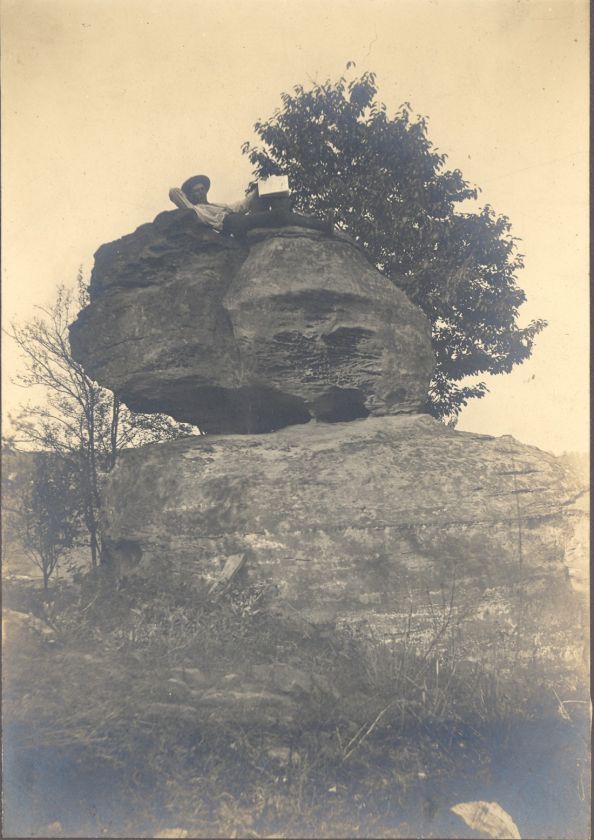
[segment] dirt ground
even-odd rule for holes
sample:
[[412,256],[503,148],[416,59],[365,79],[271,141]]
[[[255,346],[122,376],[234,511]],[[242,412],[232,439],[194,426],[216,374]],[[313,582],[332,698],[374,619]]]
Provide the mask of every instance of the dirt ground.
[[[571,696],[549,694],[523,708],[494,681],[476,676],[472,698],[468,681],[459,683],[443,706],[443,697],[418,664],[410,663],[407,681],[425,674],[419,690],[381,679],[381,669],[362,668],[356,640],[314,638],[298,645],[287,629],[235,592],[215,608],[182,591],[163,593],[154,582],[115,590],[95,581],[56,584],[48,601],[35,581],[11,578],[4,583],[4,608],[32,618],[16,621],[20,628],[5,638],[4,697],[4,836],[92,836],[291,837],[478,837],[450,810],[456,803],[480,800],[499,803],[512,817],[523,837],[587,838],[588,834],[588,725],[585,687],[577,685]],[[307,667],[324,674],[338,693],[296,693],[290,686],[284,695],[292,720],[241,719],[225,711],[226,698],[239,696],[246,650],[256,649],[271,668],[290,660],[295,675]],[[198,698],[219,697],[218,704],[189,706],[179,679],[180,668],[211,681]]]

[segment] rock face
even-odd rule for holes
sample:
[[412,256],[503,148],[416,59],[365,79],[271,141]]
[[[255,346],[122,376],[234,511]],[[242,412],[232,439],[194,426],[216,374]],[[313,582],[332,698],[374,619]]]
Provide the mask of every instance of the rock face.
[[294,426],[269,435],[194,438],[145,447],[124,454],[105,487],[104,533],[112,559],[124,573],[157,568],[164,577],[180,574],[187,585],[209,586],[231,554],[246,553],[245,580],[269,583],[279,607],[306,625],[364,627],[377,638],[407,642],[421,651],[453,634],[460,656],[469,662],[489,662],[501,673],[521,655],[556,668],[576,658],[581,637],[579,611],[568,578],[565,554],[575,528],[577,486],[555,457],[507,437],[495,438],[453,431],[425,415],[365,419],[331,426],[322,423]]
[[[360,639],[400,649],[402,662],[415,655],[425,668],[431,660],[439,683],[439,656],[445,657],[472,697],[479,673],[495,675],[494,690],[516,690],[519,664],[531,684],[574,682],[586,634],[585,610],[570,581],[569,568],[579,571],[586,511],[580,507],[581,486],[557,458],[513,440],[455,432],[422,413],[434,364],[428,320],[403,294],[381,276],[352,242],[303,229],[253,231],[244,244],[197,225],[194,215],[175,210],[97,252],[89,305],[70,330],[73,354],[94,377],[135,410],[162,411],[216,433],[124,452],[105,484],[102,532],[105,558],[119,577],[156,572],[165,587],[170,576],[215,608],[231,584],[259,604],[275,628],[275,637],[298,638],[295,661],[264,661],[259,650],[241,649],[242,675],[228,673],[211,686],[194,667],[173,670],[154,706],[154,715],[182,714],[193,720],[197,706],[212,708],[213,720],[233,719],[260,724],[296,721],[302,697],[314,698],[319,713],[338,699],[309,662],[305,638]],[[364,690],[360,706],[367,715],[370,697]]]
[[358,248],[346,240],[299,228],[251,232],[245,245],[197,224],[194,214],[173,210],[97,252],[91,285],[91,302],[71,328],[72,354],[99,383],[111,389],[134,411],[162,411],[178,419],[199,425],[205,431],[223,433],[260,433],[315,419],[331,422],[422,411],[434,365],[429,322],[419,308],[374,268]]

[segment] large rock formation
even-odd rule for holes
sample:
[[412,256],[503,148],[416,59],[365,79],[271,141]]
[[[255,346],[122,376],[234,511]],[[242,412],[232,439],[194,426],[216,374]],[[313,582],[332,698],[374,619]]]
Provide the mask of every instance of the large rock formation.
[[[173,211],[97,252],[90,305],[72,327],[72,350],[88,371],[135,410],[162,411],[220,433],[125,452],[105,485],[103,527],[106,558],[121,575],[157,571],[205,594],[237,569],[236,581],[264,587],[275,615],[310,638],[313,627],[332,633],[363,631],[367,637],[405,648],[422,659],[447,648],[453,674],[478,665],[514,682],[518,662],[545,681],[574,673],[584,640],[580,609],[567,572],[582,552],[576,534],[586,514],[573,504],[581,489],[555,457],[513,440],[455,432],[422,413],[433,365],[429,325],[421,311],[381,276],[352,242],[296,228],[253,232],[244,244],[217,235],[180,211]],[[277,673],[269,686],[256,682],[244,697],[248,719],[276,685]],[[270,702],[273,716],[289,715],[283,698]],[[246,665],[259,669],[258,651],[245,650]],[[226,696],[231,715],[237,712],[236,688]],[[209,699],[222,709],[222,686]],[[176,686],[180,698],[191,689]]]
[[110,477],[106,490],[104,534],[121,571],[146,574],[153,568],[200,588],[213,582],[230,555],[246,554],[246,581],[268,582],[294,618],[319,625],[363,625],[378,638],[398,640],[408,631],[410,645],[422,651],[442,620],[456,633],[461,659],[495,663],[502,672],[518,653],[558,666],[574,660],[580,648],[579,622],[567,572],[565,552],[573,530],[571,506],[579,490],[554,456],[521,444],[510,437],[495,438],[453,431],[427,416],[372,418],[331,426],[319,423],[293,427],[265,436],[207,436],[145,447],[125,453]]
[[251,233],[247,247],[197,224],[194,215],[174,210],[97,252],[91,287],[91,302],[71,328],[72,353],[101,384],[113,390],[130,408],[140,411],[161,411],[211,432],[264,432],[316,418],[332,422],[367,416],[419,411],[423,407],[434,364],[428,319],[408,298],[373,267],[354,243],[297,227]]

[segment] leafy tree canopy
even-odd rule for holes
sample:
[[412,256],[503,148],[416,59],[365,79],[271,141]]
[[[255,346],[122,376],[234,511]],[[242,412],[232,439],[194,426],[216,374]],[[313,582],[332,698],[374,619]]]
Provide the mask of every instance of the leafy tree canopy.
[[530,356],[535,337],[547,323],[539,319],[522,328],[518,323],[518,311],[526,296],[515,280],[523,264],[508,218],[496,214],[488,204],[478,212],[465,210],[462,203],[477,198],[477,189],[464,180],[461,171],[446,169],[446,155],[439,153],[428,138],[426,117],[413,115],[410,103],[404,103],[392,117],[378,99],[375,73],[367,72],[349,81],[343,76],[335,83],[315,84],[309,91],[297,85],[291,94],[281,93],[282,105],[268,121],[258,121],[254,127],[261,144],[244,143],[243,152],[248,155],[257,178],[286,173],[290,179],[297,210],[318,215],[334,213],[338,224],[364,247],[376,266],[421,307],[431,321],[437,365],[429,396],[429,411],[435,416],[453,423],[470,398],[483,396],[487,390],[484,381],[467,379],[485,373],[506,373]]

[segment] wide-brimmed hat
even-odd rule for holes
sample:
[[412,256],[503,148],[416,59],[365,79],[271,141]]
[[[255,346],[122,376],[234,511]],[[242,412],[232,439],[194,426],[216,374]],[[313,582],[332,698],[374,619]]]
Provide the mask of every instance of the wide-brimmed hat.
[[196,175],[188,179],[183,183],[181,188],[183,192],[190,188],[197,183],[204,183],[208,191],[211,183],[209,177],[205,175]]

